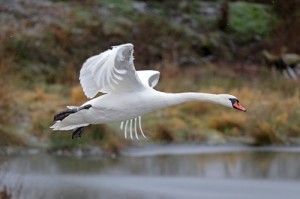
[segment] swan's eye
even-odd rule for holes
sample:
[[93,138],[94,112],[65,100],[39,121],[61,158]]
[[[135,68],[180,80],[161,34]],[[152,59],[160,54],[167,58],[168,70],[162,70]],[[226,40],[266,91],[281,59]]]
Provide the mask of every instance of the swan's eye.
[[229,98],[229,100],[230,100],[232,104],[237,103],[235,102],[239,103],[239,100],[235,98]]

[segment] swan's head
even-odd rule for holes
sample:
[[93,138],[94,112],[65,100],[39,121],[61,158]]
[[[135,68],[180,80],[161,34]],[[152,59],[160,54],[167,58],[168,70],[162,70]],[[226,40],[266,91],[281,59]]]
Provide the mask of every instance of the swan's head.
[[113,46],[113,50],[116,51],[116,59],[115,61],[121,64],[132,64],[134,59],[133,54],[133,44],[129,43],[120,45],[116,46]]
[[246,112],[246,110],[239,102],[238,98],[232,95],[226,94],[219,94],[218,97],[219,98],[218,103],[227,107],[234,108],[238,110]]

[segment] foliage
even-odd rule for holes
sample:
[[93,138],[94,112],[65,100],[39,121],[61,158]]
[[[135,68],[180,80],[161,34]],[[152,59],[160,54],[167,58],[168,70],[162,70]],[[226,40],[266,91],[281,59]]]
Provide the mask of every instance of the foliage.
[[276,18],[272,11],[270,6],[261,4],[242,2],[235,2],[230,4],[230,14],[229,27],[232,31],[239,39],[246,40],[260,40],[270,36],[270,33],[275,26]]
[[[216,10],[217,5],[200,3],[194,0],[187,4],[184,0],[179,4],[171,2],[160,3],[154,2],[148,4],[136,1],[128,0],[125,1],[92,1],[85,3],[78,1],[72,3],[68,1],[58,2],[39,2],[22,4],[17,1],[11,1],[12,12],[3,12],[0,17],[8,18],[8,22],[2,24],[3,30],[0,38],[1,42],[0,51],[3,56],[13,59],[13,66],[8,68],[17,73],[27,81],[54,83],[63,82],[73,82],[78,74],[73,71],[78,71],[85,59],[110,47],[122,43],[131,42],[136,45],[137,62],[144,65],[162,62],[166,65],[170,63],[174,65],[184,62],[190,57],[194,59],[200,55],[206,55],[208,49],[218,42],[213,42],[213,38],[201,32],[212,27],[205,27],[217,18],[205,18],[206,13],[201,12],[207,7]],[[22,10],[26,11],[26,18],[19,17],[24,14]],[[4,6],[10,6],[4,4],[3,10],[10,10]],[[181,60],[178,54],[185,58]],[[52,7],[55,11],[50,13]],[[39,22],[35,18],[40,18]],[[194,48],[187,51],[190,47]]]
[[230,10],[231,10],[230,14],[229,27],[236,36],[240,34],[239,38],[243,40],[247,40],[251,39],[260,40],[264,38],[269,37],[271,32],[274,28],[276,24],[277,20],[270,6],[261,4],[242,2],[235,2],[230,4]]

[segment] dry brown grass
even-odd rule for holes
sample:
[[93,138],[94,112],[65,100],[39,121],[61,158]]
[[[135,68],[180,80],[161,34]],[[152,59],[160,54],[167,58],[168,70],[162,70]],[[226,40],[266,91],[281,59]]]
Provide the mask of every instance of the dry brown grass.
[[7,123],[10,121],[11,113],[11,109],[13,105],[13,97],[12,99],[9,90],[10,89],[8,84],[7,83],[6,70],[6,66],[2,62],[0,59],[0,126],[1,128],[1,124]]
[[[187,140],[194,139],[198,137],[200,141],[204,139],[210,139],[205,132],[209,132],[218,136],[218,132],[231,137],[244,138],[251,141],[249,144],[263,145],[270,144],[289,144],[291,138],[300,138],[300,132],[300,97],[298,89],[300,87],[299,82],[294,82],[284,81],[280,79],[275,81],[264,77],[255,77],[251,82],[241,79],[237,79],[235,74],[230,78],[219,76],[217,67],[212,67],[207,75],[215,74],[211,78],[216,79],[208,85],[201,84],[201,80],[197,80],[197,74],[202,74],[199,69],[190,69],[193,71],[191,77],[189,72],[172,79],[163,79],[167,82],[160,86],[163,91],[175,91],[180,92],[194,89],[195,84],[199,84],[200,92],[217,93],[229,93],[237,96],[240,100],[241,104],[247,108],[247,112],[245,113],[211,104],[205,103],[191,103],[163,110],[164,117],[159,117],[161,129],[165,126],[174,134],[175,140]],[[154,127],[148,126],[149,130]],[[233,80],[234,84],[229,83]]]
[[157,127],[154,132],[151,133],[151,139],[155,141],[161,141],[169,143],[170,142],[174,142],[175,140],[175,135],[170,128],[164,125],[158,124]]
[[21,132],[22,136],[33,136],[37,138],[41,141],[46,141],[48,138],[51,131],[49,127],[52,123],[53,115],[61,109],[67,104],[68,99],[64,99],[60,94],[47,91],[46,86],[40,85],[31,90],[25,89],[16,89],[11,92],[11,98],[15,99],[14,104],[14,113],[12,117],[14,121],[15,131]]
[[238,136],[241,135],[246,128],[246,123],[247,119],[246,116],[238,113],[233,113],[229,114],[227,111],[226,113],[222,113],[218,115],[215,115],[209,118],[208,119],[208,127],[230,135]]
[[251,135],[254,140],[254,145],[263,145],[278,144],[282,143],[282,141],[278,136],[276,132],[275,126],[269,123],[264,121],[260,121],[253,130],[251,134]]
[[14,115],[18,112],[15,108],[16,99],[14,97],[12,93],[12,87],[9,83],[7,73],[7,65],[6,67],[7,62],[5,62],[2,58],[0,61],[0,137],[1,135],[0,143],[0,147],[15,146],[26,146],[26,142],[23,138],[23,137],[16,134],[11,127],[14,123]]
[[81,86],[79,85],[72,87],[71,90],[71,100],[73,105],[80,105],[84,103],[86,100],[87,102],[87,98],[85,96]]
[[10,194],[7,187],[5,185],[3,189],[3,190],[0,191],[0,199],[11,199],[12,198],[12,194]]
[[20,147],[28,145],[27,144],[22,137],[18,136],[15,132],[6,132],[5,130],[1,130],[0,128],[0,137],[1,135],[0,143],[0,147],[16,146]]
[[[189,91],[215,93],[230,93],[236,96],[240,99],[241,104],[247,108],[246,113],[212,104],[206,103],[190,103],[161,110],[158,111],[149,116],[144,117],[143,123],[143,127],[147,135],[154,141],[177,142],[187,141],[196,142],[210,141],[216,139],[223,140],[228,137],[245,138],[252,138],[253,142],[249,143],[258,145],[273,144],[284,144],[294,143],[300,136],[300,97],[299,92],[294,89],[299,87],[298,83],[292,82],[278,82],[278,88],[269,82],[273,81],[256,78],[256,82],[252,82],[242,79],[238,79],[234,76],[228,78],[218,74],[218,67],[211,67],[206,73],[194,67],[190,78],[189,71],[176,77],[162,79],[159,90],[171,92],[180,92]],[[12,93],[4,92],[4,86],[0,88],[0,92],[4,93],[10,99],[15,99],[12,111],[12,117],[17,117],[19,123],[26,123],[26,125],[19,127],[30,136],[33,136],[42,141],[47,141],[51,137],[53,133],[49,128],[52,123],[53,114],[65,108],[66,105],[81,105],[86,99],[79,85],[72,88],[70,92],[44,85],[40,85],[31,90],[29,89],[15,89]],[[101,145],[105,151],[109,151],[115,153],[124,146],[128,144],[122,137],[122,132],[115,133],[110,129],[99,129],[95,126],[88,130],[87,138],[88,142]],[[215,81],[208,80],[209,83],[205,84],[203,79],[199,78],[199,75],[204,78],[208,78],[204,75],[211,76]],[[64,140],[68,140],[67,145],[74,146],[69,143],[70,137],[70,133],[66,133]]]
[[185,104],[181,107],[181,111],[185,113],[185,114],[197,116],[204,114],[205,114],[210,111],[210,106],[208,104],[204,103],[187,103],[189,104]]

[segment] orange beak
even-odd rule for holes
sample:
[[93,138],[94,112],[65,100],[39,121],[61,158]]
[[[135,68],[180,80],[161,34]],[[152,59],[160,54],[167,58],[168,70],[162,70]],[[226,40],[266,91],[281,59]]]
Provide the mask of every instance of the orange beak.
[[235,103],[234,101],[233,107],[241,111],[246,112],[246,109],[236,101]]

